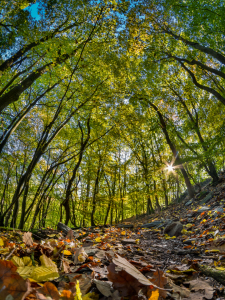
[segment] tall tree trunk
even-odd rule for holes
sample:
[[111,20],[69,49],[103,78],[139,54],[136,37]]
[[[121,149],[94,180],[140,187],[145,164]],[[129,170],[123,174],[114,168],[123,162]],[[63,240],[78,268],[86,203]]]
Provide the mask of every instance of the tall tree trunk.
[[96,209],[96,197],[98,193],[99,184],[101,171],[101,159],[102,159],[100,155],[99,162],[99,163],[96,177],[95,182],[93,194],[92,206],[91,219],[91,226],[95,226],[95,222],[94,217]]
[[179,166],[180,164],[180,168],[185,181],[185,182],[188,192],[190,198],[193,198],[195,193],[193,186],[192,186],[187,173],[184,168],[176,149],[175,146],[169,136],[169,132],[168,134],[166,123],[161,113],[155,105],[149,101],[147,101],[151,107],[155,108],[154,109],[157,113],[158,114],[161,125],[162,130],[165,136],[167,143],[169,146],[173,154],[175,160],[174,164],[176,161]]
[[72,196],[72,186],[74,181],[76,177],[77,171],[81,163],[85,149],[89,140],[90,136],[90,118],[89,116],[87,123],[87,136],[85,140],[83,139],[84,137],[83,130],[81,126],[80,121],[78,124],[81,131],[81,146],[78,160],[73,170],[71,178],[69,179],[68,186],[67,186],[65,199],[62,203],[63,208],[64,207],[66,215],[65,224],[68,225],[71,216],[70,215],[70,200]]

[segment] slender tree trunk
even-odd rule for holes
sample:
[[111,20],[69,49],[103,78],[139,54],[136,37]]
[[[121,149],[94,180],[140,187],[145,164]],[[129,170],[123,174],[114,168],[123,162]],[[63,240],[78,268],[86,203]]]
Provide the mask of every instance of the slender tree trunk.
[[153,208],[151,199],[150,194],[150,188],[149,184],[146,184],[147,190],[147,213],[148,215],[154,213],[154,209]]
[[96,197],[98,193],[98,187],[100,178],[101,166],[101,156],[100,156],[98,168],[96,177],[95,182],[95,184],[93,194],[92,206],[91,219],[91,226],[95,226],[94,215],[95,215],[96,207]]
[[181,161],[174,144],[173,143],[169,136],[166,125],[165,121],[161,113],[155,105],[149,101],[148,100],[149,105],[154,108],[154,109],[157,113],[158,114],[161,125],[162,130],[165,136],[167,142],[173,154],[175,160],[180,166],[181,171],[184,178],[185,182],[188,192],[190,198],[193,198],[195,193],[193,186],[192,186],[186,171],[181,163]]

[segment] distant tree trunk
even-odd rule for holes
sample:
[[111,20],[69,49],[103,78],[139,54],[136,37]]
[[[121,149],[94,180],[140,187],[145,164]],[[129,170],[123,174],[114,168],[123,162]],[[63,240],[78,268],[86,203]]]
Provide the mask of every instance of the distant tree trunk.
[[156,186],[156,182],[154,179],[153,183],[154,187],[155,198],[157,210],[158,210],[160,213],[161,209],[158,198]]
[[162,130],[165,136],[167,143],[169,146],[173,154],[175,161],[179,166],[180,164],[180,169],[184,178],[185,182],[188,192],[190,198],[193,198],[195,193],[193,186],[192,186],[187,173],[184,168],[176,149],[175,146],[170,138],[168,133],[166,124],[164,119],[161,113],[155,105],[149,101],[148,100],[149,105],[154,108],[154,109],[157,113],[158,114],[161,125]]
[[45,229],[46,223],[46,219],[48,212],[51,201],[51,199],[53,198],[49,197],[47,203],[46,208],[47,209],[43,210],[42,218],[43,216],[42,221],[43,219],[42,224],[42,225]]
[[99,184],[101,172],[101,161],[102,159],[100,154],[98,167],[97,172],[97,173],[95,181],[94,189],[93,194],[92,204],[91,221],[91,226],[95,226],[95,222],[94,217],[96,209],[96,197],[98,193]]
[[89,116],[87,123],[87,136],[85,140],[84,139],[84,135],[83,130],[81,126],[81,123],[78,124],[81,131],[81,146],[78,160],[73,170],[71,178],[70,178],[67,186],[65,199],[62,203],[61,205],[64,207],[66,215],[65,224],[66,225],[68,225],[70,218],[70,201],[72,194],[72,186],[74,181],[76,177],[77,172],[82,160],[85,149],[90,138],[90,118]]
[[154,213],[154,209],[153,208],[151,199],[150,194],[150,188],[149,184],[146,184],[147,190],[147,213],[148,215]]
[[87,177],[88,175],[87,182],[86,193],[86,197],[83,210],[84,211],[83,216],[83,225],[85,228],[86,224],[86,219],[88,207],[89,200],[90,194],[90,177],[89,170],[88,168],[88,172]]
[[25,212],[26,208],[26,201],[29,189],[29,179],[25,185],[24,193],[23,198],[22,205],[21,218],[20,223],[18,228],[21,229],[23,229],[24,225]]

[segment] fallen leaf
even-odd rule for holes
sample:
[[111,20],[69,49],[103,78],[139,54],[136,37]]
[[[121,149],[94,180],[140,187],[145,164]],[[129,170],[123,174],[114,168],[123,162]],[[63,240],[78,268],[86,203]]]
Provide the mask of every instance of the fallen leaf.
[[150,300],[158,300],[159,296],[159,291],[157,288],[154,292],[153,290],[149,299]]
[[129,274],[135,278],[143,285],[149,286],[150,285],[155,285],[147,279],[143,274],[130,263],[124,258],[120,257],[122,256],[117,255],[117,256],[113,258],[113,263],[117,266],[121,268]]
[[66,239],[72,240],[74,237],[74,233],[72,229],[70,230],[69,230],[66,236]]
[[65,255],[72,255],[71,251],[67,250],[63,250],[62,253]]
[[31,291],[30,282],[26,280],[26,281],[15,271],[17,271],[17,267],[10,261],[6,261],[0,260],[0,299],[4,299],[23,300]]
[[[211,299],[213,296],[213,292],[214,294],[213,288],[206,280],[197,278],[199,279],[190,281],[190,290],[193,291],[200,293],[201,295],[207,299]],[[202,292],[203,291],[205,292]]]
[[71,271],[69,263],[67,261],[63,260],[62,262],[63,266],[63,269],[65,273],[70,273]]
[[162,290],[166,284],[167,282],[167,278],[166,278],[164,273],[163,271],[158,269],[158,270],[155,271],[152,276],[151,281],[152,283],[158,287],[162,288],[160,289],[159,290],[159,295],[164,298],[166,298],[167,294],[167,291],[163,290]]
[[50,297],[55,300],[59,300],[60,296],[58,290],[55,285],[50,282],[45,282],[43,286],[39,290],[38,288],[38,292],[43,294],[44,296],[49,297]]
[[172,285],[173,292],[172,290],[172,296],[177,300],[179,300],[185,298],[189,298],[190,294],[190,290],[182,286],[175,285],[171,280],[170,285]]
[[84,262],[88,257],[87,253],[85,252],[83,247],[79,248],[76,250],[76,251],[74,259],[74,263],[75,265],[79,263]]
[[33,244],[32,233],[30,232],[25,232],[22,239],[23,239],[23,242],[28,246],[32,246]]
[[112,283],[108,281],[104,281],[96,280],[95,278],[94,283],[95,283],[97,288],[105,297],[109,297],[112,296]]

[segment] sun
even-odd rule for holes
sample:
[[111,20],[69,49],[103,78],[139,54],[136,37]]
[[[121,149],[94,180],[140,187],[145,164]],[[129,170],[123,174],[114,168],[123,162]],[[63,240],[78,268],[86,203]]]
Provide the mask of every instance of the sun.
[[172,165],[168,165],[166,169],[169,171],[167,172],[171,172],[175,169],[174,168]]

